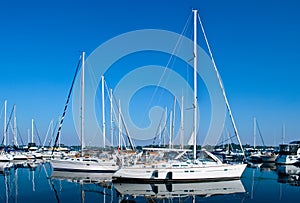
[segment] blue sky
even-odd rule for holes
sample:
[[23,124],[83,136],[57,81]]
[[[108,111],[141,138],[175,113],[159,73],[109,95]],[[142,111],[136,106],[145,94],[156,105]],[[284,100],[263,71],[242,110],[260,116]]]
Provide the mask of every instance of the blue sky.
[[[142,1],[134,0],[125,2],[120,0],[108,1],[35,1],[31,0],[25,1],[1,1],[0,12],[0,72],[0,101],[8,100],[8,112],[10,112],[13,104],[17,104],[17,117],[18,125],[24,140],[27,140],[27,129],[31,127],[31,118],[35,119],[40,135],[44,138],[50,119],[57,119],[62,112],[78,59],[81,51],[85,51],[89,55],[100,45],[110,39],[123,33],[140,29],[162,29],[180,33],[193,7],[199,9],[200,15],[205,27],[218,68],[221,75],[243,144],[253,143],[253,116],[257,118],[263,136],[267,144],[276,145],[281,142],[282,132],[282,122],[286,127],[286,142],[299,138],[300,93],[298,77],[299,73],[300,15],[299,11],[300,3],[296,0],[246,0],[242,1],[236,0],[177,0],[171,1],[163,0]],[[62,142],[69,144],[78,143],[74,129],[71,109],[69,108],[63,129]],[[0,118],[3,124],[3,111]]]

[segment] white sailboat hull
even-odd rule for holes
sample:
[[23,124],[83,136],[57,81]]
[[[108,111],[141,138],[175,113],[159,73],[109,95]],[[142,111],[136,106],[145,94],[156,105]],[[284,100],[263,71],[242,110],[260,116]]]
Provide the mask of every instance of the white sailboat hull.
[[8,162],[13,160],[13,158],[10,154],[2,153],[4,154],[0,154],[0,162]]
[[119,166],[117,166],[115,161],[111,160],[112,161],[102,161],[97,159],[91,160],[87,160],[79,158],[72,158],[70,159],[55,159],[50,161],[50,163],[54,171],[64,171],[85,172],[92,172],[109,173],[113,173],[119,169]]
[[210,181],[214,181],[229,180],[240,179],[247,164],[237,164],[233,165],[229,164],[220,164],[222,165],[200,166],[196,166],[179,168],[167,167],[157,167],[153,166],[147,167],[144,165],[141,166],[123,167],[119,170],[113,175],[113,180],[116,182],[139,181],[140,182],[189,182]]

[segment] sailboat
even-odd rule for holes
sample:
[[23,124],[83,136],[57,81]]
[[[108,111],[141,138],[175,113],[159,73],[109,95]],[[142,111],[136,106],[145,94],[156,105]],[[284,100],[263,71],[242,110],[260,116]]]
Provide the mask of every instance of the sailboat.
[[13,160],[13,156],[9,153],[6,151],[7,143],[7,129],[8,125],[6,119],[7,100],[5,100],[4,103],[4,121],[3,128],[4,126],[3,133],[3,138],[2,142],[0,146],[0,162],[8,162]]
[[[145,157],[134,161],[134,164],[123,165],[117,172],[113,174],[113,182],[149,182],[153,183],[162,182],[188,182],[211,181],[219,181],[240,179],[245,169],[246,164],[228,164],[224,163],[217,157],[208,151],[204,150],[197,152],[196,147],[196,136],[197,132],[196,125],[197,112],[196,108],[197,100],[197,38],[197,10],[193,10],[194,16],[194,107],[195,105],[193,118],[194,120],[193,147],[193,158],[189,160],[188,150],[178,151],[178,149],[174,156],[174,149],[160,149],[155,151],[151,148],[151,153],[145,149]],[[226,103],[228,103],[226,97],[225,98]],[[225,96],[224,91],[223,94]]]
[[[81,58],[81,63],[82,67],[81,72],[81,85],[82,83],[81,90],[81,155],[72,157],[67,157],[60,159],[53,159],[49,161],[54,171],[59,171],[86,172],[109,173],[113,173],[119,169],[116,161],[117,157],[113,156],[113,154],[107,156],[99,157],[95,157],[85,156],[83,152],[84,152],[83,146],[84,130],[84,64],[85,52],[83,52]],[[62,120],[58,132],[59,136],[60,129],[62,124]],[[73,87],[74,80],[72,84]],[[62,119],[65,116],[63,115]],[[70,92],[69,95],[70,97]]]

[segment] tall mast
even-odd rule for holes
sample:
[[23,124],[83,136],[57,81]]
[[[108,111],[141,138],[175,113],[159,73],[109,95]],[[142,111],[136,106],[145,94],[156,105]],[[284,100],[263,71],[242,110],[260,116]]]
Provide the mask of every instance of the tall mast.
[[163,138],[164,142],[163,141],[164,148],[166,145],[166,134],[167,120],[167,107],[165,107],[165,118],[164,127],[163,132],[164,130],[163,134]]
[[112,99],[112,90],[110,87],[110,130],[111,142],[111,146],[113,146],[113,114],[112,116],[113,112]]
[[29,144],[30,141],[30,129],[28,127],[27,132],[27,140]]
[[103,148],[105,148],[105,139],[106,135],[105,126],[105,110],[104,95],[104,76],[101,76],[102,84],[102,124],[103,140]]
[[34,141],[34,119],[32,119],[31,132],[31,143],[35,142]]
[[[174,109],[173,115],[172,130],[172,140],[174,140],[175,126],[175,122],[176,108],[176,96],[174,96],[174,105],[173,109]],[[174,144],[173,142],[172,145]],[[173,146],[172,147],[173,149]]]
[[121,110],[120,101],[119,99],[118,106],[119,113],[118,116],[118,127],[119,131],[118,138],[118,149],[121,149],[121,132],[122,134],[121,127]]
[[256,117],[254,117],[254,132],[253,145],[254,150],[256,147]]
[[16,105],[14,105],[13,109],[14,107],[14,116],[13,131],[14,131],[13,134],[14,134],[13,143],[15,146],[18,146],[17,139],[17,127],[16,112]]
[[85,58],[85,52],[82,52],[82,67],[81,72],[82,70],[81,79],[81,154],[83,157],[83,147],[84,149],[83,145],[84,131],[84,74]]
[[180,148],[183,149],[184,142],[183,135],[184,128],[183,123],[184,122],[183,119],[183,112],[184,114],[183,107],[184,98],[182,95],[181,108],[181,121],[180,136]]
[[7,145],[7,139],[6,141],[7,137],[6,128],[7,122],[6,124],[7,120],[6,122],[7,114],[6,116],[7,111],[6,113],[7,109],[7,100],[5,100],[4,103],[4,140],[3,141],[4,145]]
[[284,144],[285,136],[285,123],[283,123],[282,128],[282,144]]
[[193,157],[195,161],[196,159],[196,144],[197,126],[197,10],[193,10],[194,16],[194,127],[194,149],[193,147],[194,152]]
[[172,125],[173,121],[172,116],[172,114],[173,116],[172,111],[170,111],[170,120],[169,127],[170,131],[169,138],[169,149],[173,148],[172,147]]

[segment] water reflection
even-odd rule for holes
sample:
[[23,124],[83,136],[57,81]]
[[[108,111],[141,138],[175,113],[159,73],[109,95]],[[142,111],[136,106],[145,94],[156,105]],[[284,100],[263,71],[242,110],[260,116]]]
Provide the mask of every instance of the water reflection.
[[277,168],[278,178],[278,182],[282,183],[286,183],[295,186],[300,186],[300,169],[298,166],[292,165],[278,165]]
[[133,199],[137,197],[143,197],[147,199],[149,198],[154,199],[179,199],[189,197],[199,197],[204,198],[210,197],[216,195],[224,195],[240,193],[245,193],[244,186],[240,180],[235,180],[231,181],[210,182],[194,183],[187,183],[165,184],[149,184],[127,183],[113,183],[114,187],[119,194],[122,200]]
[[73,182],[95,183],[99,183],[104,184],[111,181],[113,173],[94,173],[76,172],[58,171],[53,171],[50,177],[52,179],[56,179],[67,180]]
[[264,164],[260,165],[260,170],[263,171],[270,172],[275,171],[276,173],[276,164],[274,163],[262,163]]
[[0,202],[9,203],[13,202],[18,203],[29,202],[33,203],[48,202],[70,202],[74,203],[93,202],[143,202],[147,201],[160,202],[190,202],[194,201],[217,202],[264,202],[297,202],[294,199],[299,197],[300,175],[300,168],[293,165],[287,165],[263,164],[256,167],[252,166],[246,169],[241,180],[197,183],[161,184],[116,183],[111,182],[111,174],[91,173],[80,173],[53,171],[48,163],[38,162],[33,162],[20,161],[16,162],[10,162],[8,166],[13,165],[1,171],[0,178]]

